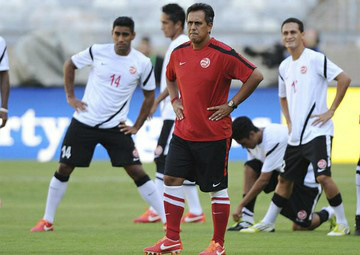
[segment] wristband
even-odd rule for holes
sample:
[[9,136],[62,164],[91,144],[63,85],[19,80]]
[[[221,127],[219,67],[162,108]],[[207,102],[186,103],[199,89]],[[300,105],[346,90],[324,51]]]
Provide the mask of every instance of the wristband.
[[180,98],[176,97],[171,100],[171,104],[173,104],[174,101],[179,99]]
[[8,113],[8,109],[4,108],[0,108],[0,112],[3,112]]

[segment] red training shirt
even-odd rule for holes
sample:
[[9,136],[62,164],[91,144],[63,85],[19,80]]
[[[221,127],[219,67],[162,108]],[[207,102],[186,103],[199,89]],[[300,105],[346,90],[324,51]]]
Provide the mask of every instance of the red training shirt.
[[206,46],[198,50],[193,50],[191,42],[187,42],[175,48],[171,55],[166,74],[168,80],[177,82],[184,110],[183,109],[184,118],[181,120],[176,119],[174,134],[185,140],[194,141],[215,141],[230,138],[232,134],[231,117],[229,116],[217,121],[212,121],[208,119],[215,111],[207,111],[207,107],[222,105],[227,103],[230,86],[232,79],[237,79],[245,83],[256,67],[230,47],[213,38],[211,38]]

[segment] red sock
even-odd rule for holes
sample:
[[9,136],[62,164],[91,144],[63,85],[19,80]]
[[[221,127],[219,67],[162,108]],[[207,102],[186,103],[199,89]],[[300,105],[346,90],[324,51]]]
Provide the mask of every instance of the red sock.
[[184,206],[185,200],[182,198],[180,198],[164,193],[164,205],[167,222],[166,237],[172,240],[180,240],[180,226],[181,218],[183,214],[184,210]]
[[224,203],[216,203],[216,200],[225,201],[229,202],[229,198],[219,198],[213,197],[212,200],[212,213],[214,232],[212,240],[213,240],[218,243],[222,246],[224,246],[224,238],[228,221],[230,210],[230,203],[222,204]]

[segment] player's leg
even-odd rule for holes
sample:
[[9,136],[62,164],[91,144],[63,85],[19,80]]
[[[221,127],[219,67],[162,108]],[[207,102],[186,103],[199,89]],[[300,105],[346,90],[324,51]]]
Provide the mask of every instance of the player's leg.
[[225,234],[230,211],[230,202],[227,190],[228,184],[228,155],[231,144],[231,139],[225,139],[223,140],[208,142],[193,142],[192,147],[193,155],[197,162],[197,167],[196,171],[197,175],[197,182],[199,185],[201,191],[210,193],[212,209],[213,231],[213,236],[207,249],[200,253],[201,255],[216,254],[221,254],[225,253],[224,243],[225,241]]
[[192,179],[190,175],[194,165],[194,161],[188,147],[188,142],[174,135],[170,143],[169,153],[166,160],[164,181],[165,185],[164,190],[164,205],[167,223],[166,236],[153,245],[144,249],[145,254],[158,254],[175,252],[179,252],[182,250],[182,246],[180,238],[180,224],[183,213],[184,212],[185,200],[184,194],[182,186],[185,178]]
[[185,214],[182,218],[181,222],[188,223],[206,222],[205,221],[205,216],[202,209],[199,198],[197,187],[195,182],[190,182],[192,181],[185,180],[183,184],[183,189],[185,197],[186,203],[187,203],[189,208],[189,212]]
[[355,225],[355,235],[360,235],[360,157],[359,159],[356,170],[356,195],[357,199],[356,208]]
[[260,223],[246,229],[241,230],[240,232],[245,233],[255,233],[263,231],[266,232],[271,232],[275,231],[275,222],[278,215],[281,211],[287,204],[292,192],[293,184],[294,180],[299,179],[303,180],[306,173],[308,164],[301,156],[301,148],[294,146],[288,145],[285,152],[283,170],[281,174],[278,179],[278,183],[266,214]]
[[339,236],[347,234],[350,232],[347,219],[346,218],[342,198],[339,190],[336,184],[331,176],[331,157],[332,137],[328,136],[321,136],[317,137],[310,142],[304,146],[304,150],[308,159],[310,160],[313,166],[315,175],[317,182],[321,184],[327,199],[330,205],[335,211],[337,226],[327,235],[334,236]]
[[[53,230],[52,224],[53,224],[56,211],[67,189],[70,176],[76,166],[83,167],[88,167],[91,161],[94,150],[97,143],[98,136],[97,131],[73,119],[65,135],[63,143],[61,147],[60,162],[58,170],[55,173],[50,182],[47,198],[45,211],[43,219],[39,221],[37,225],[31,230],[33,232]],[[51,223],[51,228],[49,227]]]

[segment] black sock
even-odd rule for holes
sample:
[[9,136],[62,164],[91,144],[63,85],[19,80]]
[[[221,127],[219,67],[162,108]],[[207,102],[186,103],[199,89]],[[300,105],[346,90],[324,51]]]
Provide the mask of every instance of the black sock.
[[319,215],[320,221],[320,226],[323,222],[327,222],[325,221],[329,220],[329,214],[327,210],[324,209],[318,212],[314,212],[318,215]]
[[[245,208],[249,210],[250,212],[254,213],[254,209],[256,200],[256,197],[252,200],[247,204],[246,204]],[[243,196],[244,198],[246,194],[243,194]]]

